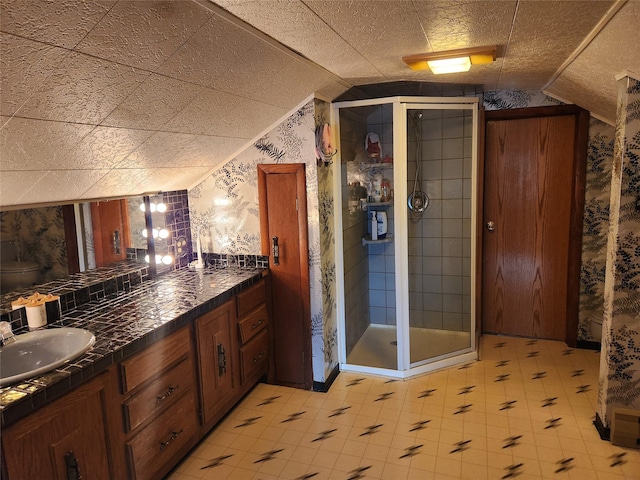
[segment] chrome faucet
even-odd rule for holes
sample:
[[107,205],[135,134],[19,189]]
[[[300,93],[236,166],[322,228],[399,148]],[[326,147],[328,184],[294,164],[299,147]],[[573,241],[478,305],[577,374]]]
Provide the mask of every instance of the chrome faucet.
[[16,339],[11,327],[10,323],[2,321],[4,322],[0,322],[0,346],[5,346],[10,344],[16,341]]

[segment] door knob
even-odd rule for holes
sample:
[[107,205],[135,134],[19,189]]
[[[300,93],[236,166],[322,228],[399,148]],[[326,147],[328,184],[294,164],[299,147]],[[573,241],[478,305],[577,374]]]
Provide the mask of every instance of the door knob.
[[493,221],[489,221],[486,223],[486,227],[489,232],[493,232],[495,229],[495,224]]

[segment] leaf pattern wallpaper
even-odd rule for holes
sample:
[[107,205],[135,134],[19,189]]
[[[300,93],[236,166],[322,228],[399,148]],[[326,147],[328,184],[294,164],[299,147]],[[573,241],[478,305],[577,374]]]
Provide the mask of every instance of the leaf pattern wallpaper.
[[0,235],[3,240],[14,240],[14,248],[18,258],[14,260],[36,263],[40,266],[40,281],[44,282],[68,275],[68,265],[64,227],[63,211],[61,206],[56,206],[0,212]]
[[194,241],[200,236],[203,251],[208,253],[240,255],[244,254],[261,255],[257,176],[257,164],[304,163],[306,175],[312,332],[313,378],[315,382],[324,382],[337,365],[337,323],[335,311],[335,264],[333,224],[333,201],[331,168],[318,168],[314,154],[316,125],[329,120],[329,103],[316,99],[311,99],[286,119],[194,188],[189,191],[189,202],[192,237]]
[[598,418],[605,428],[609,427],[613,408],[618,407],[636,409],[640,408],[640,350],[640,80],[627,76],[618,79],[619,93],[613,157],[610,205],[610,220],[605,277],[603,334],[600,367]]

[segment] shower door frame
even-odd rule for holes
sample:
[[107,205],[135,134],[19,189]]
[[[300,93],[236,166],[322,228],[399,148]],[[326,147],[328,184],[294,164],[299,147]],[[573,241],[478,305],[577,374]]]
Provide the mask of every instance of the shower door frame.
[[[340,370],[402,378],[406,378],[451,366],[473,361],[478,359],[476,328],[476,292],[477,288],[476,255],[478,188],[479,101],[477,97],[398,97],[332,103],[331,116],[338,153],[333,165],[334,191],[334,217],[336,237],[336,298],[338,318],[338,352]],[[417,109],[468,109],[472,111],[472,154],[470,239],[471,243],[470,272],[471,276],[470,315],[470,347],[448,354],[422,361],[412,366],[410,360],[410,342],[408,244],[408,217],[406,213],[407,183],[407,111]],[[393,177],[395,197],[399,201],[393,201],[394,217],[395,293],[396,299],[397,369],[393,369],[347,364],[346,339],[346,321],[345,302],[342,186],[342,161],[340,145],[340,109],[357,107],[385,105],[393,104]]]

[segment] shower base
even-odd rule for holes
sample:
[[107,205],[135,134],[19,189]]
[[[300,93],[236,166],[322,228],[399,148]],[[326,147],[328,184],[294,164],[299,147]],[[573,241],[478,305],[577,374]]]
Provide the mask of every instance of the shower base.
[[[389,369],[397,369],[396,326],[370,324],[347,357],[347,364]],[[411,363],[444,355],[470,347],[470,333],[466,332],[434,329],[411,327],[410,331]]]

